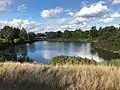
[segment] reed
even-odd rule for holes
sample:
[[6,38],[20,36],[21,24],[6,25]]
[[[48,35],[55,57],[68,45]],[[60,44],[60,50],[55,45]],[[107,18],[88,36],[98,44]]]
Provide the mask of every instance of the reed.
[[120,90],[120,67],[111,66],[99,65],[62,65],[56,66],[37,64],[32,64],[26,63],[20,64],[22,63],[16,63],[8,62],[6,63],[0,63],[0,90]]

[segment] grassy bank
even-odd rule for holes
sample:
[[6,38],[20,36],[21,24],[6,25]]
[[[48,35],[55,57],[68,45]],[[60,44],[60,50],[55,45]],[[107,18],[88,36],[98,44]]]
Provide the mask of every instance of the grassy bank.
[[120,67],[109,66],[99,65],[76,65],[72,66],[70,65],[56,66],[44,65],[34,64],[22,63],[24,64],[16,63],[11,63],[7,62],[9,63],[0,63],[0,90],[120,90]]

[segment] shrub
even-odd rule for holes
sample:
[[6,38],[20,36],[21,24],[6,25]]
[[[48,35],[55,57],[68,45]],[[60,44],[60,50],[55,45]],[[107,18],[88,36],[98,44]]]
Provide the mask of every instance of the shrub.
[[59,65],[68,64],[95,64],[96,66],[97,62],[95,60],[91,60],[86,58],[77,57],[71,56],[56,56],[52,58],[52,61],[51,59],[49,63],[50,65],[54,65],[61,64]]

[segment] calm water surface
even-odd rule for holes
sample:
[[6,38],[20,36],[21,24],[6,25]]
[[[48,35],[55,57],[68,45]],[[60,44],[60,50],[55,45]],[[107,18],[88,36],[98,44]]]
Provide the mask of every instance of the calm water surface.
[[97,61],[111,60],[117,58],[118,56],[116,54],[109,52],[101,50],[95,49],[90,43],[86,43],[64,42],[52,42],[42,41],[38,41],[40,42],[36,42],[32,44],[19,45],[8,47],[10,48],[3,51],[0,51],[5,53],[16,54],[18,56],[28,56],[30,58],[39,62],[45,63],[49,63],[48,62],[52,57],[60,55],[73,56],[79,56],[85,58],[85,57],[91,59],[93,59]]

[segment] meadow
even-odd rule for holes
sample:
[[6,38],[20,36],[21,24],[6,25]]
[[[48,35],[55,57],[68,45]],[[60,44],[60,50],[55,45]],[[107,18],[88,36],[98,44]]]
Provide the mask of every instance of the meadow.
[[82,65],[58,65],[54,66],[52,65],[34,64],[26,63],[20,63],[6,62],[4,63],[0,63],[0,90],[120,90],[120,68],[119,66],[115,66],[97,65],[86,65],[82,64]]

